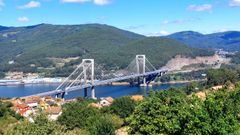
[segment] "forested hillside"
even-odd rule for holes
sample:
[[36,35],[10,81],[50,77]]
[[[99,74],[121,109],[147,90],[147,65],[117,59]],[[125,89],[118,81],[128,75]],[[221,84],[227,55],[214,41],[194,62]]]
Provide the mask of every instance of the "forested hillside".
[[137,54],[145,54],[149,57],[156,67],[160,67],[171,58],[178,54],[183,54],[187,56],[212,55],[212,51],[203,50],[190,48],[183,44],[171,39],[161,38],[145,37],[145,36],[130,32],[106,25],[95,24],[77,25],[59,25],[42,24],[38,25],[25,27],[0,27],[0,72],[13,71],[38,72],[38,68],[55,68],[54,62],[49,58],[59,58],[80,57],[70,64],[65,64],[65,67],[58,68],[53,72],[59,71],[64,68],[65,69],[75,64],[80,63],[82,58],[94,58],[97,64],[100,65],[106,69],[117,69],[126,67],[135,56]]

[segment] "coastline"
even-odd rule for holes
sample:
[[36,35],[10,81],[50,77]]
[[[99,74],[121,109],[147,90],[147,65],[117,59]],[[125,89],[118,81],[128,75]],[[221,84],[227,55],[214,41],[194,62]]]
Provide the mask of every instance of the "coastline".
[[[162,82],[152,82],[149,84],[154,85],[169,84],[176,84],[187,83],[198,82],[205,81],[205,79],[201,79],[203,80],[182,80],[176,81]],[[114,82],[109,85],[116,86],[123,86],[130,85],[129,82]]]
[[182,80],[176,81],[162,82],[156,82],[150,83],[154,85],[167,84],[173,84],[186,83],[199,82],[205,81],[205,79],[201,79],[203,80]]

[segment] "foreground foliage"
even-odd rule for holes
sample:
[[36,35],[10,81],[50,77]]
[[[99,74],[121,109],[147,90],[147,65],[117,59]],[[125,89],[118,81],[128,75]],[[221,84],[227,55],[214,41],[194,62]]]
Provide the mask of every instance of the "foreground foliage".
[[21,135],[50,135],[48,134],[54,135],[58,135],[62,130],[61,126],[53,122],[50,122],[47,118],[46,116],[41,114],[35,118],[34,119],[35,122],[33,123],[27,122],[29,121],[24,121],[20,124],[17,125],[13,128],[12,128],[5,133],[7,135],[16,135],[14,134]]
[[85,129],[89,131],[91,135],[113,135],[116,129],[122,127],[120,126],[124,123],[123,122],[117,115],[113,115],[108,113],[102,113],[102,111],[96,108],[90,107],[89,104],[92,101],[81,101],[79,102],[67,104],[63,106],[63,111],[62,115],[58,118],[58,123],[64,126],[66,131],[76,129],[76,128]]
[[0,134],[2,134],[9,126],[10,125],[16,123],[17,121],[22,119],[22,117],[14,112],[11,108],[12,106],[12,104],[7,102],[1,102],[0,100],[0,126],[1,124],[0,129]]
[[115,99],[110,107],[110,112],[115,114],[121,117],[121,118],[125,118],[131,115],[133,112],[135,108],[136,104],[135,100],[134,102],[130,97],[120,97],[122,98]]
[[129,118],[130,125],[132,134],[197,134],[228,134],[233,133],[239,130],[240,125],[239,124],[239,104],[240,100],[239,96],[240,92],[240,88],[235,91],[230,93],[227,89],[208,95],[207,100],[202,100],[193,95],[189,97],[181,91],[174,89],[153,93],[137,107],[134,112]]

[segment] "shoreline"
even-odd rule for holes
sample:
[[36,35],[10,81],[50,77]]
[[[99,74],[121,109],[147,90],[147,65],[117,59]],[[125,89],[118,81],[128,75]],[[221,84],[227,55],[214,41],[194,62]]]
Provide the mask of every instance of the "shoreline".
[[[201,79],[203,80],[182,80],[176,81],[162,82],[152,82],[149,84],[154,85],[169,84],[180,84],[185,83],[198,82],[205,81],[205,79]],[[129,82],[114,82],[109,85],[113,86],[123,86],[130,85]]]
[[186,80],[176,81],[162,82],[155,82],[152,84],[172,84],[185,83],[198,82],[205,81],[205,79],[201,79],[203,80]]

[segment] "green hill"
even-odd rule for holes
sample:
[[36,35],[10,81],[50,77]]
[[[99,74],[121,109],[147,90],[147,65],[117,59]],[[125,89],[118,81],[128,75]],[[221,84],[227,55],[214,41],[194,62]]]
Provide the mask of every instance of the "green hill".
[[190,46],[190,47],[203,48],[222,49],[228,51],[240,51],[240,45],[239,47],[240,39],[240,32],[236,31],[229,31],[217,33],[209,34],[202,34],[197,32],[191,31],[184,31],[182,32],[178,32],[167,36],[167,37],[178,41],[186,44]]
[[[48,58],[57,58],[80,57],[79,59],[64,65],[64,67],[56,70],[62,70],[70,67],[75,64],[80,63],[80,59],[85,58],[94,58],[97,64],[100,65],[106,69],[124,68],[134,58],[136,54],[146,54],[151,60],[156,67],[160,67],[168,60],[178,54],[182,54],[193,57],[199,55],[210,55],[214,52],[191,48],[174,40],[165,38],[161,38],[147,37],[110,26],[97,24],[75,25],[59,25],[41,24],[39,25],[24,27],[10,27],[0,30],[0,72],[13,71],[37,72],[39,67],[48,68],[55,68],[54,62]],[[15,62],[9,64],[9,61]]]

